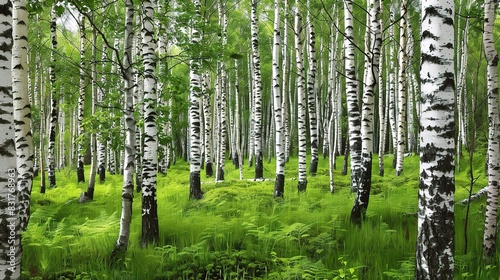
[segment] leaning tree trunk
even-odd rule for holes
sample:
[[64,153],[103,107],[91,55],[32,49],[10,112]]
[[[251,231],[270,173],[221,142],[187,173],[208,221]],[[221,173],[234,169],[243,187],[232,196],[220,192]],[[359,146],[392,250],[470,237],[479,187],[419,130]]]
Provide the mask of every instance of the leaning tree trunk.
[[407,20],[406,22],[407,4],[406,0],[401,1],[401,13],[402,13],[400,21],[400,39],[399,62],[399,71],[398,88],[399,92],[398,99],[398,111],[397,146],[396,159],[397,157],[396,166],[396,176],[400,176],[403,171],[404,154],[406,147],[406,136],[407,131],[406,118],[407,100],[406,81],[407,55],[406,51],[407,39]]
[[26,230],[30,215],[30,198],[33,181],[33,163],[34,159],[31,126],[31,112],[28,87],[29,82],[28,77],[28,64],[27,60],[28,56],[27,52],[28,48],[28,13],[26,9],[26,0],[13,1],[13,22],[12,29],[13,35],[12,58],[12,84],[13,104],[14,110],[13,114],[15,127],[15,140],[17,160],[17,202],[19,209],[19,218],[21,230]]
[[[13,124],[13,88],[11,72],[11,63],[14,63],[13,56],[17,53],[13,53],[12,36],[13,29],[12,5],[11,1],[6,1],[2,0],[0,3],[0,19],[2,23],[0,26],[0,40],[1,44],[0,53],[0,90],[2,93],[0,96],[0,132],[0,154],[1,158],[0,171],[0,179],[2,183],[0,190],[0,202],[4,206],[0,208],[0,226],[2,230],[0,237],[0,274],[0,279],[20,279],[21,275],[21,268],[20,266],[21,256],[19,206],[16,200],[18,193],[16,182],[16,158],[15,135]],[[14,22],[16,26],[20,22]]]
[[306,121],[306,97],[304,89],[305,80],[304,75],[302,37],[301,39],[302,29],[302,18],[299,12],[299,2],[296,0],[295,6],[296,6],[294,23],[296,63],[297,75],[297,91],[298,107],[297,112],[298,118],[297,122],[298,126],[298,191],[301,192],[306,191],[307,186],[306,159],[307,154]]
[[258,4],[258,0],[251,0],[251,22],[252,44],[252,50],[253,76],[254,81],[253,92],[254,92],[253,96],[255,104],[254,127],[254,145],[255,167],[255,179],[259,179],[263,178],[263,166],[262,131],[262,92],[261,73],[259,49],[259,44],[258,33],[259,25],[257,9]]
[[[200,172],[201,162],[201,119],[200,103],[201,99],[201,89],[200,66],[200,53],[195,51],[192,55],[190,63],[190,83],[189,106],[189,121],[190,159],[190,190],[189,195],[190,199],[201,199],[203,195],[201,188]],[[195,12],[195,16],[193,19],[193,25],[191,33],[191,45],[197,50],[201,40],[201,37],[199,31],[199,24],[201,17],[201,4],[199,0],[194,0]]]
[[495,49],[494,34],[495,14],[496,0],[487,0],[484,5],[485,13],[483,42],[487,64],[488,110],[489,131],[487,160],[488,164],[488,187],[483,240],[483,254],[490,262],[496,254],[496,245],[498,210],[498,205],[500,170],[500,164],[499,157],[500,153],[499,124],[500,126],[498,103],[498,54]]
[[416,252],[416,279],[454,279],[454,194],[455,190],[454,173],[454,155],[455,151],[454,142],[455,131],[454,112],[454,23],[454,2],[443,0],[422,1],[421,62],[420,76],[421,80],[421,104],[422,108],[420,122],[420,172],[418,219],[418,230]]
[[156,42],[154,36],[154,20],[155,2],[151,0],[144,0],[143,5],[142,34],[142,54],[144,65],[144,147],[142,181],[142,247],[158,242],[159,236],[156,195],[157,171],[157,152],[158,144],[156,118],[157,115],[156,110],[157,101],[156,86],[156,77],[155,73],[156,65],[155,58]]
[[378,19],[380,16],[380,0],[371,0],[367,2],[370,23],[367,29],[369,40],[366,44],[366,52],[368,56],[364,58],[367,67],[365,70],[365,79],[363,90],[364,90],[362,104],[362,124],[361,128],[362,146],[362,150],[361,179],[357,189],[357,193],[351,215],[351,221],[357,224],[361,224],[361,219],[365,217],[369,201],[371,187],[372,167],[373,141],[374,101],[378,76],[381,44],[381,28]]
[[123,63],[122,75],[124,83],[124,112],[125,130],[124,153],[124,159],[125,165],[123,178],[122,197],[122,206],[120,224],[119,235],[114,248],[113,254],[121,253],[127,250],[130,234],[130,229],[132,213],[132,209],[134,184],[133,175],[135,167],[135,131],[136,125],[134,115],[133,93],[134,89],[132,62],[132,47],[134,34],[133,29],[134,5],[132,0],[126,0],[125,27],[125,33]]
[[56,77],[55,70],[57,46],[56,25],[56,20],[55,3],[52,7],[51,12],[50,31],[51,29],[51,41],[52,43],[51,48],[50,61],[49,72],[51,89],[50,94],[50,99],[51,103],[50,110],[50,117],[49,138],[47,156],[48,169],[49,187],[56,187],[55,164],[55,147],[56,133],[58,118],[58,103],[56,89]]
[[311,160],[309,168],[311,175],[315,176],[317,172],[318,164],[318,125],[316,100],[317,96],[316,87],[316,82],[317,62],[315,57],[316,53],[315,48],[315,32],[310,13],[310,0],[307,0],[307,13],[306,20],[308,24],[308,31],[309,35],[308,46],[308,69],[307,92],[308,90],[307,99],[307,105],[309,118],[310,138]]
[[282,105],[282,100],[280,84],[280,70],[279,66],[280,60],[280,46],[281,42],[280,27],[280,9],[279,0],[275,0],[274,3],[275,7],[274,16],[274,31],[272,61],[273,68],[272,69],[272,75],[274,103],[275,136],[276,177],[274,192],[274,197],[284,197],[285,168],[285,154],[283,144],[283,133],[282,110],[281,103]]
[[349,141],[351,160],[351,191],[357,191],[361,178],[361,125],[360,112],[358,100],[358,87],[355,72],[354,47],[354,33],[352,7],[353,0],[344,0],[345,40],[344,38],[346,85],[347,103],[349,135]]

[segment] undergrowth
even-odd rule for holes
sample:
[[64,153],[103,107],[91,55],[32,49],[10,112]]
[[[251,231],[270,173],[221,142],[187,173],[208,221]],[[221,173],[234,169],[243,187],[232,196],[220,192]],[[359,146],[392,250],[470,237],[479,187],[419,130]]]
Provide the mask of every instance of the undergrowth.
[[[340,167],[335,170],[335,194],[329,193],[328,160],[321,160],[317,176],[308,178],[308,190],[304,193],[296,193],[297,160],[293,159],[287,165],[285,197],[284,201],[275,201],[272,196],[274,180],[254,181],[252,168],[244,166],[245,180],[238,180],[240,172],[228,162],[224,182],[215,183],[213,178],[202,178],[203,199],[198,201],[189,200],[189,164],[179,162],[170,169],[167,175],[158,177],[158,213],[160,229],[160,242],[155,246],[140,249],[140,193],[135,196],[129,249],[121,263],[111,264],[110,255],[118,236],[121,202],[122,176],[108,175],[105,183],[97,183],[93,202],[78,205],[78,197],[86,188],[86,184],[76,184],[76,171],[64,170],[58,173],[58,186],[41,195],[38,191],[40,177],[35,180],[32,198],[32,213],[28,229],[23,235],[22,275],[24,279],[408,279],[414,278],[414,259],[417,228],[416,220],[419,160],[417,156],[406,157],[404,174],[396,178],[390,164],[392,160],[387,158],[386,177],[379,177],[374,169],[372,193],[366,219],[361,227],[350,225],[349,217],[355,195],[350,192],[350,177],[340,175]],[[463,253],[465,206],[456,205],[456,279],[499,279],[498,262],[483,264],[481,257],[482,230],[485,200],[472,204],[468,228],[469,252]],[[468,181],[464,171],[456,176],[456,201],[466,197]],[[265,165],[264,176],[273,179],[273,163]],[[477,184],[477,189],[487,184],[483,175]],[[479,165],[476,174],[485,173]]]

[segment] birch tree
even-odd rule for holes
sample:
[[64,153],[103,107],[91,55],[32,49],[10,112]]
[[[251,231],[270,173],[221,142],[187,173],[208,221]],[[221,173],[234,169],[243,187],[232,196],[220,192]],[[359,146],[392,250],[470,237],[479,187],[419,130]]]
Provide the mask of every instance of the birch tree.
[[283,136],[282,107],[282,101],[280,83],[280,70],[279,66],[280,60],[280,47],[281,43],[280,24],[280,0],[274,0],[274,29],[272,61],[273,67],[272,74],[274,106],[275,132],[275,146],[276,168],[276,176],[274,192],[274,197],[283,197],[284,193],[285,165],[285,154],[283,145],[284,141]]
[[156,77],[155,73],[156,65],[155,56],[156,44],[154,26],[154,21],[155,1],[151,0],[146,0],[143,2],[142,19],[142,54],[144,65],[144,148],[142,182],[142,247],[157,242],[159,238],[156,192],[157,167],[158,131],[156,123],[157,112],[156,111],[157,100],[156,87]]
[[344,0],[344,19],[345,33],[344,42],[346,83],[347,103],[349,135],[349,142],[351,158],[351,187],[352,191],[357,191],[361,178],[361,125],[360,112],[358,98],[358,87],[355,73],[354,40],[354,32],[352,8],[353,0]]
[[56,3],[54,3],[51,9],[50,31],[51,33],[51,49],[50,58],[49,73],[51,90],[50,91],[50,117],[48,149],[47,154],[48,171],[49,187],[56,187],[55,165],[55,146],[56,134],[58,119],[58,102],[56,88],[56,79],[55,66],[56,62],[57,42],[56,23],[57,17],[56,13],[55,8]]
[[80,79],[79,84],[78,105],[77,112],[77,125],[78,129],[77,154],[78,154],[77,161],[77,182],[80,183],[85,181],[84,168],[84,158],[85,156],[84,139],[85,130],[84,125],[84,105],[85,99],[86,77],[86,61],[85,63],[86,44],[87,42],[85,28],[85,16],[81,12],[79,16],[80,42],[80,60],[79,69],[80,73],[79,78]]
[[[379,95],[378,98],[379,106],[378,104],[379,128],[379,138],[378,155],[379,165],[378,176],[384,176],[384,159],[386,139],[387,117],[386,110],[387,112],[387,102],[385,102],[387,94],[385,92],[385,87],[383,71],[379,68],[378,75],[379,73],[378,82],[378,91]],[[385,53],[384,46],[380,46],[380,68],[382,68],[384,55]],[[381,29],[383,25],[382,20],[383,16],[379,16],[379,25]],[[383,12],[383,1],[380,1],[380,11]],[[381,34],[381,41],[384,41],[383,34]]]
[[421,68],[420,72],[421,84],[420,155],[420,180],[418,198],[419,203],[418,212],[418,228],[416,252],[416,279],[454,279],[454,194],[455,190],[454,173],[454,155],[455,151],[454,142],[455,129],[454,116],[454,23],[454,2],[443,0],[422,1],[421,36]]
[[[227,76],[224,62],[221,57],[217,63],[217,83],[218,109],[218,125],[217,158],[216,181],[223,181],[224,179],[225,168],[226,150],[227,126],[226,128],[227,120]],[[223,52],[227,42],[227,23],[225,7],[221,1],[218,1],[218,9],[220,33],[219,39]]]
[[406,50],[408,37],[407,30],[407,1],[403,0],[401,3],[400,34],[399,64],[398,71],[399,69],[398,78],[398,88],[399,92],[398,97],[398,126],[397,131],[396,172],[396,176],[399,176],[403,171],[404,153],[407,145],[406,137],[407,129],[406,120],[407,102],[406,79],[407,73],[406,75],[407,61],[408,59]]
[[263,166],[262,131],[262,90],[259,47],[258,31],[259,23],[257,10],[258,0],[251,0],[251,25],[252,47],[253,82],[254,82],[253,90],[254,110],[254,145],[255,167],[255,179],[259,179],[263,178]]
[[113,253],[123,252],[127,250],[130,234],[130,226],[131,222],[134,184],[133,175],[135,168],[134,164],[135,152],[135,131],[136,125],[134,115],[133,93],[134,89],[132,62],[132,49],[134,33],[133,31],[134,5],[132,0],[127,0],[125,14],[125,34],[123,60],[123,68],[121,73],[123,78],[124,94],[124,116],[125,130],[124,153],[124,170],[122,192],[121,198],[122,204],[120,224],[119,235],[115,245]]
[[201,93],[200,61],[199,46],[201,39],[201,35],[199,32],[199,22],[201,18],[201,4],[199,0],[193,0],[195,11],[195,16],[192,18],[193,22],[193,26],[191,30],[191,43],[194,50],[190,63],[190,83],[189,106],[189,128],[190,150],[190,192],[189,197],[192,199],[201,199],[203,195],[201,188],[200,174],[201,160],[201,113],[200,109]]
[[395,31],[394,33],[395,25],[395,5],[391,3],[390,8],[390,19],[389,36],[390,40],[389,51],[389,61],[387,69],[389,72],[387,76],[389,80],[388,101],[389,99],[388,106],[389,116],[388,116],[391,133],[392,145],[392,151],[394,154],[393,167],[396,168],[397,156],[397,138],[396,103],[396,78],[395,74],[397,67],[395,61]]
[[483,254],[489,261],[493,258],[496,252],[496,245],[498,210],[498,205],[500,170],[500,162],[499,158],[500,150],[499,127],[500,125],[498,103],[498,54],[495,48],[494,36],[495,10],[497,0],[486,0],[484,6],[485,13],[483,42],[487,64],[487,80],[488,102],[488,123],[489,127],[488,146],[488,151],[487,155],[488,159],[488,187],[484,229],[483,246]]
[[26,8],[26,0],[16,0],[12,1],[13,7],[13,20],[12,29],[13,35],[12,58],[12,88],[14,112],[13,114],[15,127],[15,140],[17,160],[17,192],[19,211],[20,226],[21,230],[26,230],[30,215],[30,198],[33,181],[33,169],[34,159],[31,126],[31,110],[28,92],[28,65],[27,61],[28,41],[28,12]]
[[[97,172],[97,146],[96,133],[95,128],[90,128],[90,143],[91,163],[87,191],[83,192],[81,196],[79,201],[80,203],[88,201],[93,200],[94,196],[95,184],[95,180]],[[92,34],[92,51],[91,78],[92,82],[91,89],[91,115],[94,116],[96,115],[97,89],[97,74],[96,65],[97,61],[96,54],[97,46],[96,44],[97,40],[97,36],[95,28]]]
[[2,93],[0,96],[0,129],[2,132],[0,135],[0,156],[2,163],[0,167],[1,176],[0,203],[5,206],[0,208],[0,225],[4,232],[0,236],[0,279],[20,279],[21,273],[20,261],[21,259],[20,232],[19,211],[16,199],[18,192],[16,185],[16,158],[15,135],[13,124],[13,83],[11,68],[13,61],[13,26],[12,1],[0,0],[0,20],[2,23],[0,26],[0,90]]
[[205,164],[205,173],[207,177],[213,176],[212,151],[212,124],[211,126],[212,121],[211,112],[212,108],[210,100],[210,96],[207,91],[209,82],[209,76],[208,72],[205,72],[202,78],[202,92],[204,120],[204,130]]
[[296,63],[297,79],[297,102],[298,106],[297,111],[298,118],[297,122],[298,134],[298,191],[305,191],[307,187],[306,159],[307,153],[306,118],[306,95],[304,89],[305,82],[303,61],[302,42],[302,17],[299,11],[299,1],[296,0],[295,5],[294,30]]
[[307,47],[308,53],[308,68],[307,91],[308,91],[307,98],[307,105],[309,118],[310,138],[311,160],[309,168],[310,173],[314,176],[317,172],[318,162],[318,127],[316,99],[316,79],[317,65],[315,45],[316,41],[315,29],[310,13],[310,0],[307,0],[307,14],[306,18],[308,30],[308,43]]
[[359,223],[364,216],[368,206],[371,185],[373,142],[374,103],[374,99],[378,77],[381,42],[381,30],[378,18],[380,17],[380,0],[369,0],[367,4],[369,23],[367,30],[369,40],[365,44],[366,53],[365,60],[365,78],[363,90],[362,107],[362,124],[361,129],[362,147],[361,154],[362,158],[361,169],[361,179],[358,186],[354,205],[351,214],[351,222]]

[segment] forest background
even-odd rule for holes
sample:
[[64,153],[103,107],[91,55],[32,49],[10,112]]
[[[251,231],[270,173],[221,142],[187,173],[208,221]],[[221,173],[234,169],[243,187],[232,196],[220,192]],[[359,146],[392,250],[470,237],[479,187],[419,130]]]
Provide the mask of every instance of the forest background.
[[[157,277],[193,278],[278,277],[288,278],[313,277],[382,277],[405,278],[413,274],[417,197],[419,136],[420,4],[417,0],[384,2],[379,15],[382,25],[380,68],[377,96],[374,100],[373,139],[374,166],[371,191],[373,207],[360,229],[350,223],[353,182],[349,176],[349,114],[344,52],[347,37],[355,45],[354,60],[357,99],[361,101],[367,67],[365,45],[370,34],[367,12],[370,3],[351,3],[354,21],[351,38],[346,31],[344,6],[341,2],[311,1],[278,5],[284,41],[277,64],[282,67],[280,104],[276,102],[273,66],[276,9],[272,2],[226,1],[141,3],[125,2],[28,2],[29,20],[28,48],[29,84],[35,167],[41,174],[35,180],[30,223],[23,235],[24,255],[23,276],[47,278],[60,276],[102,279],[121,277],[135,279],[147,272],[150,279]],[[456,168],[457,198],[468,198],[469,188],[487,185],[485,166],[488,142],[486,58],[483,49],[484,5],[477,2],[457,1],[455,19],[455,67],[457,93]],[[112,240],[119,231],[119,174],[130,175],[135,172],[134,184],[143,195],[159,192],[156,231],[150,238],[138,234],[138,220],[132,222],[132,252],[117,252]],[[477,260],[482,248],[466,249],[482,238],[484,206],[474,205],[463,213],[458,209],[456,223],[476,233],[457,241],[457,276],[487,278],[498,275],[497,263]],[[127,141],[130,119],[134,120],[134,171],[127,173]],[[272,179],[279,152],[286,156],[281,190]],[[214,172],[193,185],[193,160],[207,172],[213,163]],[[148,129],[156,126],[158,154],[148,150]],[[198,154],[192,154],[193,121],[198,118]],[[278,139],[276,113],[278,106],[283,112],[282,139]],[[131,3],[135,10],[131,32],[124,28]],[[298,61],[295,37],[304,44],[304,62]],[[163,176],[147,176],[148,164],[155,165]],[[193,92],[198,92],[198,116],[193,116]],[[390,198],[394,208],[387,209],[375,203]],[[65,215],[83,208],[84,219]],[[306,16],[302,25],[295,22],[298,11]],[[127,62],[127,34],[133,37]],[[467,218],[472,212],[479,220],[467,224]],[[373,264],[367,252],[379,252]],[[406,54],[407,62],[401,65],[399,51]],[[152,52],[145,37],[156,41]],[[306,156],[310,174],[305,175],[304,165]],[[143,189],[154,178],[154,189]],[[115,261],[107,258],[111,252],[119,255]],[[307,93],[307,103],[300,94],[300,87]],[[45,169],[48,173],[49,187],[45,187]],[[132,101],[132,110],[128,110],[127,95]],[[200,84],[193,86],[193,78],[197,75]],[[235,165],[236,171],[225,164],[227,160]],[[400,39],[408,34],[404,49]],[[375,236],[372,243],[367,242],[367,236]],[[387,260],[387,254],[394,254],[394,260]],[[141,212],[136,202],[133,212]],[[383,246],[370,249],[369,244]],[[500,36],[498,27],[493,38]],[[457,229],[456,235],[467,236]],[[366,240],[364,245],[354,240]]]

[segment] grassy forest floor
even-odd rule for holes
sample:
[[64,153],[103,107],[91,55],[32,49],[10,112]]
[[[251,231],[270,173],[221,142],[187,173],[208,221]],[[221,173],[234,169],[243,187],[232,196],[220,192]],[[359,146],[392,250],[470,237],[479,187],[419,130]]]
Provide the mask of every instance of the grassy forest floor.
[[[78,204],[79,194],[87,189],[87,183],[76,184],[76,170],[61,170],[57,175],[58,187],[47,190],[46,194],[39,194],[40,177],[35,179],[32,197],[32,213],[28,229],[23,235],[23,255],[22,266],[24,279],[414,279],[414,260],[417,225],[416,219],[419,164],[418,156],[406,157],[403,175],[395,177],[391,157],[385,157],[386,177],[377,176],[378,169],[374,168],[372,193],[366,219],[361,228],[350,224],[349,217],[355,194],[350,192],[350,177],[340,175],[342,157],[338,157],[335,173],[335,194],[329,193],[328,160],[321,158],[317,176],[308,178],[307,193],[298,194],[296,190],[297,159],[291,159],[286,168],[285,201],[277,202],[273,198],[275,162],[265,164],[264,176],[271,179],[257,183],[252,180],[237,180],[239,173],[229,161],[226,166],[226,181],[215,184],[213,178],[202,178],[203,200],[189,201],[189,165],[183,161],[172,166],[167,175],[158,177],[158,211],[160,230],[160,243],[155,247],[140,249],[141,211],[140,193],[136,194],[134,202],[130,246],[123,262],[111,265],[110,254],[118,236],[121,205],[122,176],[107,174],[106,183],[97,183],[93,202]],[[467,229],[468,253],[464,253],[465,247],[464,226],[466,206],[456,203],[456,250],[455,267],[456,279],[499,279],[498,257],[491,265],[482,261],[482,239],[485,198],[471,204]],[[456,201],[467,197],[469,184],[467,158],[461,158],[461,173],[456,175]],[[485,186],[487,181],[484,174],[484,156],[476,155],[474,159],[474,174],[478,179],[474,187],[476,191]],[[245,179],[253,179],[253,169],[244,165]],[[379,165],[374,155],[374,167]],[[86,165],[86,177],[89,169]]]

